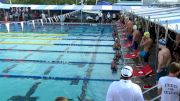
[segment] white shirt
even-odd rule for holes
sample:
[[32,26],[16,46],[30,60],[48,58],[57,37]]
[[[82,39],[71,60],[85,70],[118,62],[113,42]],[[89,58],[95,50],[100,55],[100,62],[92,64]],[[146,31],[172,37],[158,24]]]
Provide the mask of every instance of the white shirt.
[[43,19],[47,18],[46,17],[44,13],[41,14],[42,18]]
[[161,77],[159,80],[158,85],[158,89],[162,89],[161,96],[161,101],[180,101],[180,79],[179,79],[175,77],[163,76],[165,77]]
[[133,81],[129,80],[123,80],[121,79],[120,81],[116,81],[112,82],[110,86],[109,87],[106,98],[106,101],[144,101],[144,100],[141,89],[137,84],[131,82]]
[[98,14],[100,18],[101,17],[104,15],[101,13]]
[[116,18],[116,14],[113,13],[113,18]]

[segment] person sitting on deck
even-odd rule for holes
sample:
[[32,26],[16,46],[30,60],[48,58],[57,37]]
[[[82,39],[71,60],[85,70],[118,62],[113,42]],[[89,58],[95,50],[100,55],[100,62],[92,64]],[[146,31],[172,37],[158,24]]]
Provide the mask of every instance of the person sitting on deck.
[[[142,51],[140,52],[138,56],[139,56],[139,60],[141,65],[145,65],[144,64],[145,61],[147,64],[148,61],[148,57],[149,59],[150,53],[149,52],[151,47],[152,47],[153,42],[151,38],[150,37],[150,33],[149,32],[145,32],[143,37],[142,38],[141,43],[140,41],[140,46],[143,46],[144,47]],[[142,60],[143,57],[143,62]]]
[[135,24],[133,27],[133,36],[132,45],[131,46],[132,50],[137,50],[138,48],[140,37],[141,36],[139,31],[137,30],[137,26]]
[[111,64],[111,67],[112,73],[117,72],[117,65],[115,61],[113,60]]
[[58,97],[54,100],[57,101],[67,101],[69,100],[64,97]]
[[121,48],[120,43],[119,43],[117,38],[115,38],[115,41],[113,47],[114,50],[119,50]]
[[114,41],[115,39],[116,37],[117,39],[117,34],[114,30],[112,34]]
[[168,74],[168,65],[170,64],[171,60],[171,55],[170,51],[166,46],[166,40],[164,39],[160,39],[159,42],[159,46],[160,50],[158,54],[158,62],[157,75],[156,80],[158,81],[160,77],[165,76]]
[[116,53],[114,57],[114,59],[117,63],[121,57],[121,55],[119,51],[116,51]]

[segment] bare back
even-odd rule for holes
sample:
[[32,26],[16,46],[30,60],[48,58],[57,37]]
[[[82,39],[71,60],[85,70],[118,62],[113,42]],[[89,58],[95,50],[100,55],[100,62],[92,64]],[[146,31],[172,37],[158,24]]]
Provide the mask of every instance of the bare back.
[[159,50],[158,59],[160,66],[160,68],[165,67],[167,67],[168,66],[171,59],[171,54],[169,49],[167,48],[163,48],[163,50],[162,48],[160,52]]
[[133,25],[132,21],[128,21],[127,26],[127,28],[128,34],[132,34],[133,30]]

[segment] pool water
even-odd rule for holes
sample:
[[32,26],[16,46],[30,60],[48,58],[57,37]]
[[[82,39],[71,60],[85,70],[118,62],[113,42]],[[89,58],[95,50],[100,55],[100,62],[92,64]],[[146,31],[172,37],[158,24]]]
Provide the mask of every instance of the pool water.
[[[59,96],[64,96],[72,101],[105,101],[106,93],[110,83],[114,80],[119,79],[119,73],[115,74],[112,74],[110,67],[113,58],[115,53],[112,48],[113,43],[113,39],[111,35],[112,29],[110,25],[60,25],[58,24],[54,25],[50,24],[48,25],[40,26],[36,26],[36,29],[28,28],[28,26],[25,26],[24,32],[21,32],[19,25],[14,26],[12,25],[10,33],[3,33],[7,31],[3,27],[1,24],[2,31],[0,34],[0,69],[1,73],[0,80],[0,101],[54,101],[55,98]],[[52,77],[45,79],[43,77]],[[12,77],[12,75],[16,75],[16,77]]]

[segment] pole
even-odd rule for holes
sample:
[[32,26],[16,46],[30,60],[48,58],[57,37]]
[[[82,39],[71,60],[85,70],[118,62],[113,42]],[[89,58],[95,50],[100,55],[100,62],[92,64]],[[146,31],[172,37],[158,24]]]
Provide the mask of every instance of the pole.
[[166,21],[166,26],[165,39],[167,40],[168,28],[168,21]]
[[[155,64],[155,70],[157,70],[158,66],[158,59],[159,45],[159,40],[158,42],[159,38],[159,26],[160,25],[156,24],[157,26],[157,30],[155,25],[156,33],[156,51],[155,55],[156,53]],[[159,19],[158,22],[156,23],[159,23]]]
[[82,9],[81,11],[81,24],[82,22]]
[[98,1],[99,0],[96,0],[96,6]]
[[10,4],[12,4],[12,2],[13,1],[9,0]]

